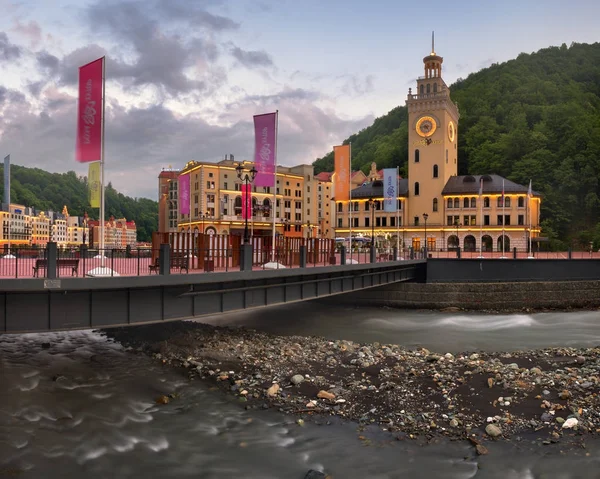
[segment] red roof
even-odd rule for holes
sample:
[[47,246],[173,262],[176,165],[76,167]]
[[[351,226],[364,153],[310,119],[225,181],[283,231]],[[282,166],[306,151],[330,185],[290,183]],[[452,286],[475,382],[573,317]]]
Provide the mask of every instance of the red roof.
[[179,171],[168,170],[164,170],[159,174],[159,178],[165,178],[174,179],[178,177]]
[[331,181],[331,178],[333,173],[331,172],[322,172],[314,176],[318,181],[322,181],[327,182]]

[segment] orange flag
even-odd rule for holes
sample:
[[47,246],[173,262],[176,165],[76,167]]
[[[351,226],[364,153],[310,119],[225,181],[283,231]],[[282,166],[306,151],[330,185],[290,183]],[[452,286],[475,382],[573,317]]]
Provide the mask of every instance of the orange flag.
[[343,145],[341,146],[334,146],[334,171],[335,175],[334,186],[335,190],[334,191],[336,201],[345,201],[350,199],[350,145]]

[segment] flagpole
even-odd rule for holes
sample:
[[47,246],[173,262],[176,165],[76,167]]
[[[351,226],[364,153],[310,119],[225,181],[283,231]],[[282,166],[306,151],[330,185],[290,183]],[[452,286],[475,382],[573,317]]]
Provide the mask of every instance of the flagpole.
[[104,253],[105,241],[105,202],[104,179],[105,149],[105,70],[106,58],[104,55],[102,58],[102,119],[101,128],[102,132],[101,139],[101,160],[100,183],[101,181],[100,190],[101,195],[100,208],[100,235],[99,246],[101,258],[101,265],[103,269],[105,265],[105,257]]
[[528,259],[534,259],[534,256],[532,250],[532,239],[531,235],[532,223],[532,215],[530,202],[531,202],[532,197],[531,178],[530,181],[527,198],[527,202],[529,221],[529,250]]
[[272,231],[271,262],[275,263],[275,251],[276,229],[276,215],[277,211],[276,204],[277,198],[276,200],[277,168],[277,158],[278,118],[278,110],[276,110],[275,136],[274,161],[274,174],[273,195],[272,218]]
[[396,209],[396,222],[397,230],[396,253],[396,258],[393,259],[398,261],[398,256],[400,253],[400,242],[399,237],[400,231],[399,218],[400,220],[399,211],[399,204],[398,206],[399,200],[399,166],[396,169],[396,196],[395,200],[396,204],[395,203]]
[[[352,176],[352,170],[351,159],[352,155],[351,151],[351,141],[349,144],[349,203],[349,232],[350,244],[349,242],[350,248],[350,258],[352,261],[352,250],[353,252],[352,243],[352,211],[353,207],[352,198],[352,184],[351,180]],[[370,240],[373,241],[373,239]]]

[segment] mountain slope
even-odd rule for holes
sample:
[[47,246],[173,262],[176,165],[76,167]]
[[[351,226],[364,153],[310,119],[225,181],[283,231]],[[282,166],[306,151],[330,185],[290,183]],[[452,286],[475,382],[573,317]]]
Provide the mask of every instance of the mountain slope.
[[[11,202],[33,207],[40,210],[61,212],[65,204],[71,215],[82,216],[86,211],[91,219],[98,219],[99,215],[98,209],[93,209],[89,206],[87,181],[87,177],[79,177],[72,171],[65,173],[50,173],[38,168],[29,168],[11,164]],[[112,215],[116,218],[124,217],[137,223],[138,241],[151,241],[151,233],[157,229],[158,209],[158,202],[143,198],[135,198],[128,197],[116,191],[109,182],[105,190],[105,199],[106,219]],[[4,177],[3,166],[0,166],[0,177]],[[0,194],[3,195],[4,186],[2,182],[0,186]]]
[[[461,116],[459,123],[459,174],[497,173],[521,184],[527,184],[532,178],[535,191],[543,192],[542,215],[545,234],[576,246],[588,246],[593,239],[596,248],[600,248],[600,227],[596,227],[600,217],[600,43],[545,48],[533,54],[521,54],[516,59],[484,69],[450,86],[452,99],[458,104]],[[406,176],[408,127],[406,106],[399,106],[375,121],[373,125],[350,137],[343,143],[352,142],[353,167],[366,171],[373,160],[379,167],[399,167]],[[333,152],[314,162],[316,172],[333,169]]]

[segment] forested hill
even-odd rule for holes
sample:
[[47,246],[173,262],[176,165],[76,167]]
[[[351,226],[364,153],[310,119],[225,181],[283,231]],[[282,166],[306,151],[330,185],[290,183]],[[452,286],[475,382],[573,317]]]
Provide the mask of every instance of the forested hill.
[[[52,173],[36,168],[29,168],[11,164],[11,202],[33,207],[39,210],[61,212],[65,204],[71,215],[82,216],[87,211],[89,218],[98,219],[99,215],[98,209],[89,207],[87,177],[79,177],[72,171],[65,173]],[[125,218],[136,221],[139,241],[151,241],[151,233],[157,230],[158,210],[158,202],[143,198],[135,198],[128,197],[116,191],[109,182],[105,190],[105,197],[106,219],[112,215],[116,218]],[[0,191],[3,199],[4,184],[0,181]],[[0,178],[3,178],[3,166],[0,166]]]
[[[450,86],[452,99],[458,104],[460,112],[459,131],[459,174],[497,173],[524,185],[532,178],[534,190],[543,193],[542,210],[543,234],[567,243],[558,246],[588,246],[593,239],[596,248],[600,248],[600,67],[600,43],[546,48],[533,54],[521,54],[515,59],[474,73]],[[406,176],[408,127],[406,106],[399,106],[375,121],[373,125],[350,137],[343,143],[352,142],[353,166],[366,172],[373,160],[380,168],[400,166]],[[333,152],[314,162],[316,172],[333,170]],[[406,92],[399,92],[401,103]]]

